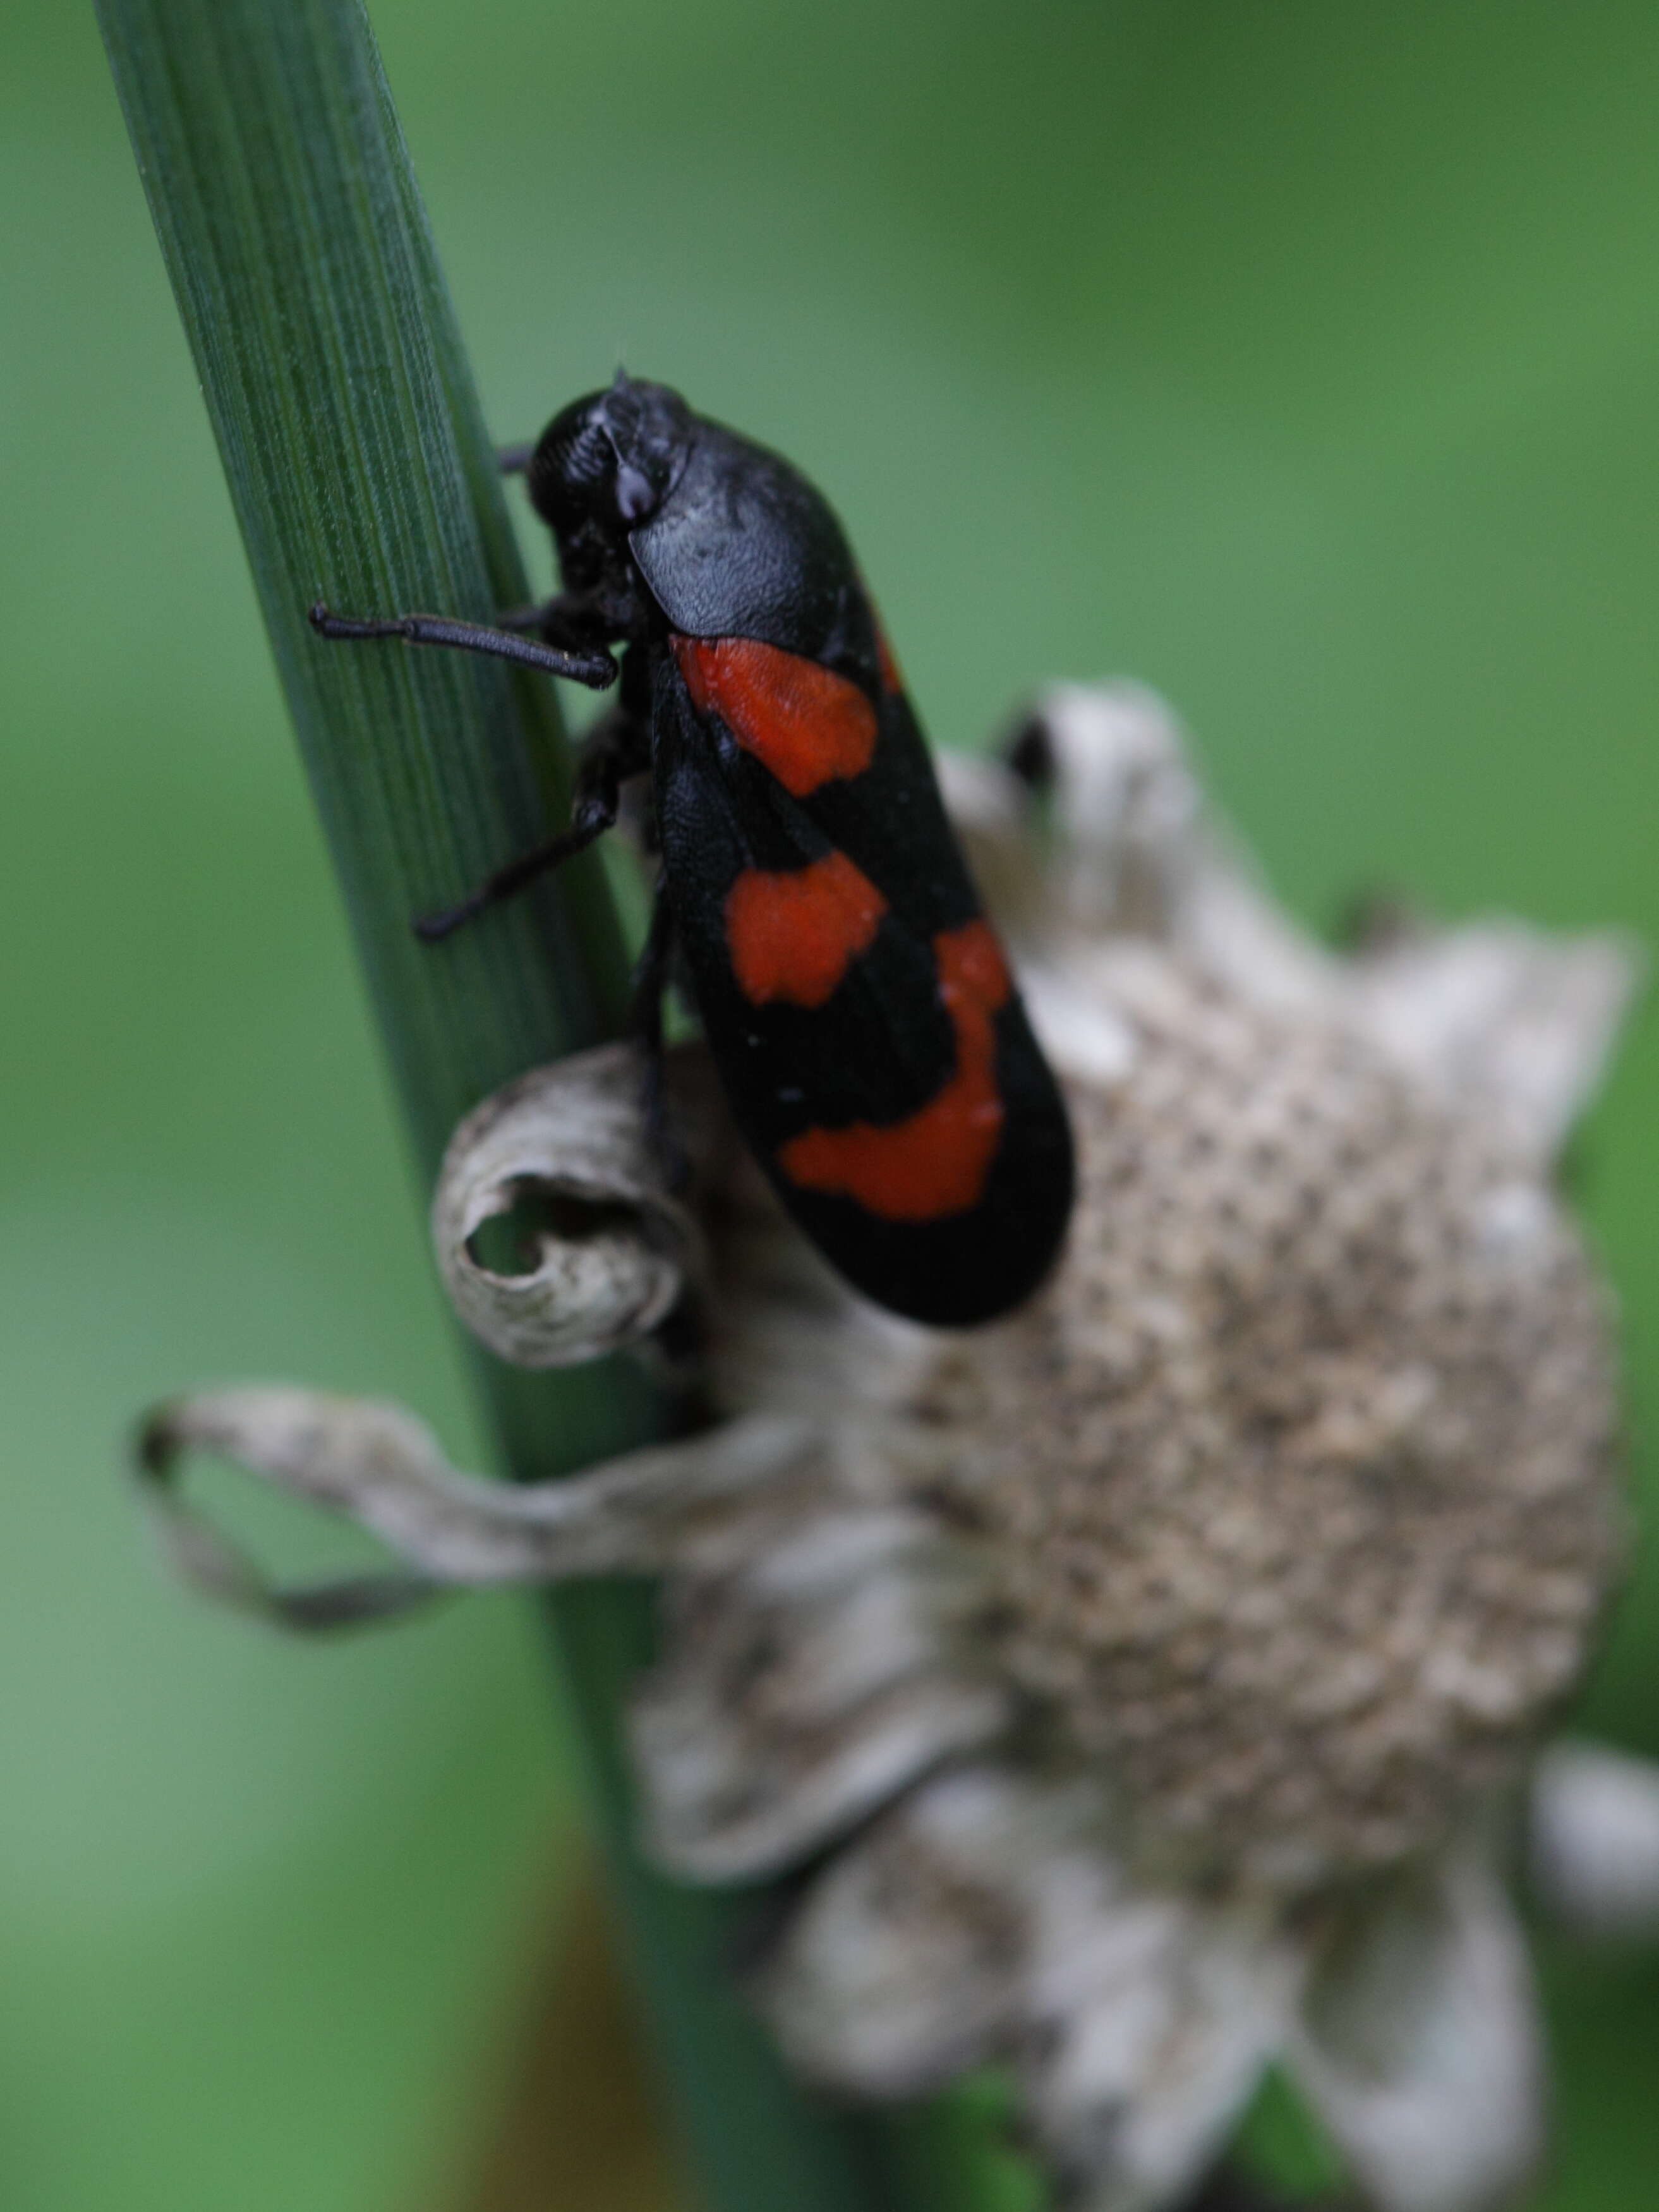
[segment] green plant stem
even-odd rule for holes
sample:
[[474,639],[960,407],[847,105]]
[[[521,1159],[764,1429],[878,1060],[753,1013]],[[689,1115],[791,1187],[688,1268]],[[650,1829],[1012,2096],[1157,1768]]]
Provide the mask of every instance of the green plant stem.
[[[582,863],[434,951],[414,942],[407,917],[451,898],[562,816],[568,771],[547,681],[454,653],[328,647],[309,631],[305,611],[319,596],[343,612],[428,609],[483,619],[526,594],[488,440],[368,25],[355,0],[99,0],[99,15],[141,172],[216,432],[277,666],[334,858],[424,1182],[456,1118],[483,1093],[529,1066],[616,1032],[626,998],[625,951],[598,866]],[[639,1979],[700,2181],[718,2212],[827,2212],[967,2205],[974,2193],[948,2133],[848,2117],[811,2100],[792,2083],[728,1987],[731,1906],[659,1881],[634,1855],[615,1724],[620,1693],[644,1647],[641,1594],[596,1587],[561,1596],[550,1608],[585,1733]],[[479,1362],[507,1463],[523,1479],[568,1469],[637,1442],[661,1416],[634,1370],[614,1365],[554,1380]]]

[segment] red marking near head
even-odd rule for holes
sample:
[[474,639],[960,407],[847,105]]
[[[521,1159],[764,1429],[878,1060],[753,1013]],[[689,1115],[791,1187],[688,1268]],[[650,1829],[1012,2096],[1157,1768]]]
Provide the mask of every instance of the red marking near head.
[[957,1072],[927,1105],[896,1125],[857,1122],[837,1129],[814,1127],[784,1144],[776,1157],[788,1180],[803,1188],[848,1196],[871,1213],[892,1221],[923,1223],[969,1210],[979,1202],[1000,1137],[1006,1111],[996,1090],[994,1015],[1009,999],[1012,986],[1001,950],[988,923],[980,919],[934,938],[940,994],[956,1030]]
[[836,852],[790,872],[749,869],[737,878],[726,896],[725,914],[728,946],[739,988],[753,1004],[780,1000],[811,1009],[824,1005],[853,962],[872,944],[888,903],[874,885],[842,853]]
[[672,641],[681,674],[699,711],[717,713],[742,748],[755,756],[793,796],[804,798],[827,782],[858,775],[872,763],[878,731],[875,708],[855,684],[810,659],[753,640],[735,638],[696,639],[676,634]]

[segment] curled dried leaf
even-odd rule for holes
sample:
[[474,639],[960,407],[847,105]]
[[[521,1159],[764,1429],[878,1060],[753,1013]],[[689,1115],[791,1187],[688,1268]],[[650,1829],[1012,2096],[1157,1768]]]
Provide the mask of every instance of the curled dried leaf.
[[181,1579],[229,1606],[261,1615],[283,1627],[312,1631],[353,1625],[407,1609],[437,1593],[439,1577],[396,1570],[302,1585],[274,1583],[246,1553],[198,1513],[185,1498],[178,1481],[185,1458],[198,1454],[232,1459],[283,1488],[330,1508],[349,1510],[358,1494],[422,1480],[443,1462],[430,1430],[398,1406],[277,1386],[226,1389],[168,1401],[146,1416],[137,1440],[133,1470],[168,1565]]
[[1553,1746],[1542,1756],[1532,1783],[1528,1851],[1532,1882],[1540,1899],[1575,1932],[1594,1938],[1648,1938],[1659,1932],[1659,1764],[1596,1744],[1571,1741]]
[[[763,1484],[811,1448],[809,1425],[791,1417],[753,1415],[688,1441],[629,1454],[586,1476],[519,1487],[456,1471],[427,1426],[393,1404],[278,1386],[247,1386],[179,1398],[153,1411],[139,1431],[135,1470],[174,1571],[209,1595],[294,1629],[343,1626],[404,1609],[449,1585],[545,1581],[659,1568],[672,1535],[713,1502]],[[405,1561],[407,1568],[291,1588],[279,1585],[185,1501],[176,1481],[182,1460],[193,1452],[227,1457],[282,1490],[353,1519]]]
[[1521,1927],[1479,1846],[1467,1840],[1426,1867],[1407,1867],[1376,1893],[1347,1930],[1319,1960],[1287,2051],[1295,2077],[1370,2196],[1391,2212],[1457,2212],[1514,2202],[1541,2155],[1545,2100],[1539,2011]]
[[[468,1328],[503,1359],[533,1369],[581,1363],[644,1339],[671,1314],[701,1265],[699,1237],[689,1211],[670,1195],[643,1110],[641,1060],[626,1046],[611,1044],[533,1071],[484,1101],[459,1125],[445,1156],[430,1218],[438,1261],[450,1297]],[[488,1224],[516,1218],[523,1226],[523,1268],[488,1265],[479,1240]]]
[[1641,946],[1626,932],[1604,931],[1562,935],[1504,916],[1486,917],[1456,927],[1439,928],[1393,905],[1371,919],[1346,973],[1350,1012],[1384,1045],[1441,1095],[1491,1112],[1540,1159],[1557,1155],[1598,1085],[1647,965]]

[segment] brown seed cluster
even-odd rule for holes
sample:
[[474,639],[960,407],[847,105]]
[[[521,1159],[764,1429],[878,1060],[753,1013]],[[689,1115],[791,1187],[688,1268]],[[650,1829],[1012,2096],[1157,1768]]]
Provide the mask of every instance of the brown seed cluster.
[[1581,1665],[1618,1550],[1608,1318],[1583,1249],[1531,1165],[1475,1121],[1431,1104],[1367,1042],[1328,1022],[1268,1014],[1147,948],[1114,957],[1110,995],[1134,1039],[1130,1066],[1117,1083],[1070,1086],[1083,1177],[1066,1260],[1049,1290],[1013,1322],[938,1352],[911,1389],[910,1409],[952,1437],[949,1498],[985,1534],[998,1653],[1053,1753],[1104,1761],[1146,1846],[1295,1885],[1390,1861],[1438,1837],[1469,1796],[1508,1775]]

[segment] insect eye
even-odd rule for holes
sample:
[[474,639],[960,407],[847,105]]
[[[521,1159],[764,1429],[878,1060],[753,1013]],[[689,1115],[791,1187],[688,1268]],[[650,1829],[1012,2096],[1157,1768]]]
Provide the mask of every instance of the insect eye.
[[1046,797],[1051,793],[1057,775],[1057,762],[1052,737],[1045,718],[1034,714],[1021,722],[1005,742],[1002,757],[1010,771],[1036,798]]
[[616,480],[615,497],[617,513],[623,522],[631,526],[647,518],[653,510],[657,502],[654,490],[649,480],[643,472],[626,463],[618,465]]

